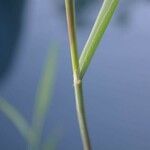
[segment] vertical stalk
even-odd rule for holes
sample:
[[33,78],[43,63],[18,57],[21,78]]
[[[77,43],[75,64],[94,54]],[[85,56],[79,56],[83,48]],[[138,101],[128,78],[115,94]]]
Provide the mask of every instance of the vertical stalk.
[[79,125],[81,135],[82,143],[83,141],[83,146],[84,150],[91,150],[90,140],[89,137],[86,121],[84,106],[83,92],[82,89],[82,81],[80,78],[79,72],[80,72],[79,66],[79,62],[77,46],[76,30],[75,21],[75,9],[74,0],[65,0],[66,10],[67,22],[68,26],[68,30],[70,46],[71,56],[72,66],[74,82],[74,89],[76,102],[76,106],[77,114]]
[[76,103],[76,108],[78,119],[80,129],[81,139],[82,137],[83,146],[84,150],[89,150],[93,149],[91,147],[90,140],[88,132],[88,130],[87,126],[85,113],[84,106],[83,92],[82,87],[82,82],[81,80],[79,81],[75,83],[74,83]]

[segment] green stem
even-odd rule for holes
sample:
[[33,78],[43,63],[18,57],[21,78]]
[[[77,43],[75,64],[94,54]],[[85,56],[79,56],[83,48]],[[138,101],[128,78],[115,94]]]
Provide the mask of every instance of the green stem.
[[73,74],[76,76],[78,76],[79,72],[78,73],[79,67],[79,61],[77,49],[77,45],[76,30],[75,21],[74,4],[74,0],[65,0],[66,8],[67,21],[68,27],[68,33],[70,45],[71,53],[71,58],[72,64]]
[[80,130],[83,144],[84,150],[89,150],[93,149],[91,147],[90,140],[89,136],[88,131],[86,120],[86,117],[84,107],[83,91],[82,88],[82,82],[81,80],[75,83],[74,84],[75,91],[76,103],[76,108],[79,124]]
[[70,46],[71,53],[72,67],[73,71],[74,85],[75,95],[76,103],[76,107],[78,119],[80,130],[82,140],[83,144],[84,150],[91,150],[90,140],[89,137],[86,120],[84,106],[84,102],[82,88],[82,81],[80,78],[79,71],[80,73],[79,66],[79,61],[77,47],[76,29],[75,22],[75,9],[74,0],[65,0],[66,8],[67,22],[68,26],[68,30]]

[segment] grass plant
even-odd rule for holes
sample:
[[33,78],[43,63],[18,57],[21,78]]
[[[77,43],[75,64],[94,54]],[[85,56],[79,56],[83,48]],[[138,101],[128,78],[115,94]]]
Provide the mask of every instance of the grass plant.
[[[84,150],[92,150],[92,146],[90,138],[86,119],[86,115],[84,105],[84,100],[82,83],[87,70],[89,67],[94,54],[98,46],[102,39],[104,33],[113,15],[118,4],[119,0],[104,0],[103,4],[100,10],[91,32],[87,41],[82,51],[81,56],[79,56],[78,51],[78,47],[76,31],[76,25],[75,4],[75,0],[65,0],[66,12],[67,22],[68,28],[68,32],[70,47],[71,58],[73,75],[73,79],[74,89],[76,104],[76,108],[80,131]],[[16,127],[27,142],[30,150],[47,150],[54,149],[54,145],[50,144],[49,138],[45,144],[41,146],[41,139],[43,128],[44,122],[46,118],[47,111],[49,107],[50,102],[50,98],[52,94],[53,85],[55,68],[56,64],[56,49],[53,54],[51,54],[48,60],[38,91],[36,97],[32,124],[30,125],[24,117],[10,104],[4,99],[0,98],[0,109],[12,122]]]
[[84,47],[80,57],[79,58],[77,41],[76,28],[76,24],[75,5],[75,1],[73,0],[65,0],[66,11],[66,15],[68,28],[68,32],[70,47],[71,59],[72,63],[73,79],[74,89],[76,104],[76,108],[79,125],[83,147],[84,150],[91,150],[92,148],[87,125],[84,104],[84,98],[83,94],[82,81],[84,76],[86,72],[89,67],[90,63],[97,48],[108,25],[111,19],[118,4],[119,0],[104,0],[103,4],[100,10],[97,18],[91,32],[89,37]]

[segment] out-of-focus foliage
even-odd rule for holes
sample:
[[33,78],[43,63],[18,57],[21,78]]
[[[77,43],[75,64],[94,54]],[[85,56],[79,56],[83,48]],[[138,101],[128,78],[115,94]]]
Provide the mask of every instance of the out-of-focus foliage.
[[[38,88],[37,95],[35,99],[35,106],[33,116],[33,124],[31,125],[28,123],[26,119],[22,116],[20,112],[18,112],[16,108],[15,108],[5,100],[2,98],[0,98],[0,112],[2,112],[14,125],[18,130],[20,133],[24,138],[29,146],[29,149],[32,150],[41,150],[42,148],[42,146],[44,150],[48,150],[51,146],[51,150],[52,150],[55,148],[56,140],[48,137],[44,145],[42,145],[41,138],[44,124],[49,106],[51,102],[52,93],[54,85],[53,86],[54,80],[56,66],[57,56],[57,51],[58,50],[54,49],[53,53],[50,53],[48,60],[45,66],[44,72]],[[49,143],[46,142],[48,141]],[[55,142],[50,142],[53,141]]]

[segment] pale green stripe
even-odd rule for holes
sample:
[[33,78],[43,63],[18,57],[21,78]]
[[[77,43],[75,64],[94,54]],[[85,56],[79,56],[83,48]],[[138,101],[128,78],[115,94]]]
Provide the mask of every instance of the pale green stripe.
[[28,124],[25,118],[10,104],[6,101],[1,98],[0,99],[0,111],[10,120],[19,131],[24,138],[28,141],[30,141],[30,138],[29,133],[30,129]]
[[36,136],[35,137],[34,145],[37,146],[39,146],[44,123],[46,118],[46,114],[50,106],[54,84],[55,78],[54,80],[57,59],[58,53],[58,48],[55,47],[48,55],[44,71],[41,79],[39,83],[37,94],[36,93],[35,105],[33,117],[33,127],[32,127],[34,131]]

